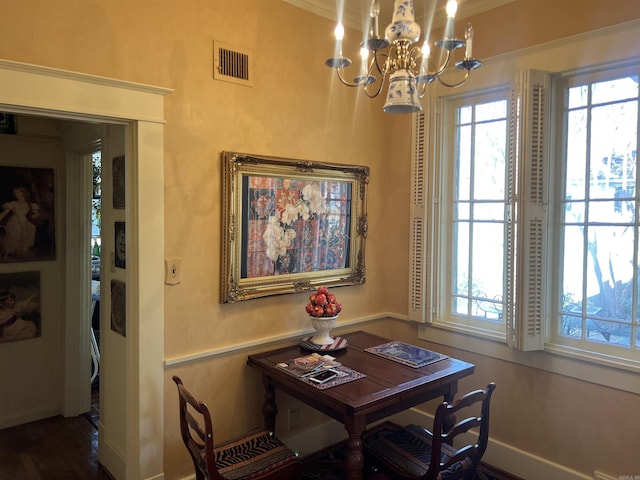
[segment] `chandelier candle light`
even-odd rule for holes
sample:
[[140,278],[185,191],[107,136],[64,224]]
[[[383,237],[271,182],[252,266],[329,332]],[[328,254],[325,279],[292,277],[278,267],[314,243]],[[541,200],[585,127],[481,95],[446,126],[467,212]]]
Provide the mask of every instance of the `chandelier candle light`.
[[[370,29],[368,39],[361,44],[362,67],[359,74],[351,82],[344,79],[343,70],[353,64],[350,59],[342,55],[342,41],[344,37],[344,28],[340,22],[335,29],[338,56],[326,60],[326,65],[335,69],[341,82],[349,87],[362,87],[369,98],[377,97],[382,91],[387,81],[389,86],[386,101],[383,110],[388,113],[411,113],[423,110],[419,100],[425,95],[427,85],[436,80],[447,87],[457,87],[466,82],[471,70],[481,67],[483,62],[472,57],[473,29],[469,23],[465,30],[465,40],[454,38],[454,21],[457,8],[457,0],[448,0],[446,5],[447,21],[443,39],[434,44],[444,52],[444,58],[439,66],[433,64],[427,38],[421,47],[417,44],[421,34],[420,26],[415,22],[413,0],[395,0],[392,21],[385,30],[385,38],[380,38],[378,30],[378,19],[380,11],[380,0],[372,0],[370,10]],[[464,72],[462,78],[450,83],[443,78],[445,73],[451,70],[454,50],[465,47],[464,58],[453,65]]]

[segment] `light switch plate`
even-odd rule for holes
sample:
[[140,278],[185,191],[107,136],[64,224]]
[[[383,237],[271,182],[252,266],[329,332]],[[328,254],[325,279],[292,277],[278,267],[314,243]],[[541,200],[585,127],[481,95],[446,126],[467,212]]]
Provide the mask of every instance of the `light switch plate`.
[[181,283],[181,258],[166,258],[165,261],[165,283],[168,285],[175,285]]

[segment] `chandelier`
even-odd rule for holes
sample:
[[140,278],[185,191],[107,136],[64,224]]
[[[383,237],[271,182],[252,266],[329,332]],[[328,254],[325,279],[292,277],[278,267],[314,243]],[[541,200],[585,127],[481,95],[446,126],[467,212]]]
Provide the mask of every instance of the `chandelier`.
[[[464,40],[455,38],[454,33],[454,20],[457,9],[457,0],[448,0],[446,6],[447,20],[443,38],[434,44],[443,52],[440,60],[435,65],[426,37],[421,47],[417,43],[421,34],[420,26],[415,22],[413,0],[395,0],[392,21],[386,28],[384,37],[380,37],[378,30],[378,19],[380,12],[380,0],[372,0],[369,14],[370,18],[369,38],[361,43],[362,66],[358,75],[351,82],[345,79],[343,70],[353,64],[350,59],[342,55],[343,25],[339,22],[334,31],[337,43],[338,56],[326,60],[326,65],[335,69],[341,82],[350,87],[361,87],[369,98],[377,97],[388,83],[387,97],[383,110],[388,113],[411,113],[423,110],[419,100],[425,95],[428,84],[436,80],[447,87],[457,87],[466,82],[471,70],[481,67],[483,62],[472,57],[473,29],[470,22],[465,29]],[[465,48],[464,57],[451,66],[454,50]],[[454,67],[464,72],[455,81],[445,80],[445,74],[449,78]]]

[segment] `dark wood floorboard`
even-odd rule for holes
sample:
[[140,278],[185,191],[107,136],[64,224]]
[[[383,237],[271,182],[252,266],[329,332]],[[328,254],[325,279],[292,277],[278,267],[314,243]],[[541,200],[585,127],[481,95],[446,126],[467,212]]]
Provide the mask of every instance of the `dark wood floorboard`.
[[97,430],[88,418],[81,416],[70,418],[58,416],[47,419],[1,430],[0,431],[0,480],[111,480],[110,476],[98,464],[97,452],[98,438]]
[[70,418],[58,416],[18,426],[0,430],[0,480],[112,480],[111,476],[99,465],[97,456],[98,440],[97,422],[99,417],[98,388],[96,383],[92,391],[91,412],[87,415]]

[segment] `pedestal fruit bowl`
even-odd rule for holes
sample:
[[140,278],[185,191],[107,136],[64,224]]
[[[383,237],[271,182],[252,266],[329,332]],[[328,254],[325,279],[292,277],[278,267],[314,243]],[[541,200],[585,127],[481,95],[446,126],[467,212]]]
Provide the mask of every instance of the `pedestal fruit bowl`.
[[310,315],[312,326],[316,330],[316,334],[311,338],[311,342],[318,345],[329,345],[333,343],[335,339],[330,336],[331,329],[335,327],[337,317],[342,308],[341,304],[336,299],[335,295],[331,294],[326,287],[318,287],[316,291],[310,295],[309,302],[306,306],[306,312]]

